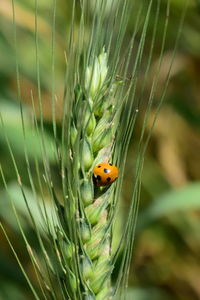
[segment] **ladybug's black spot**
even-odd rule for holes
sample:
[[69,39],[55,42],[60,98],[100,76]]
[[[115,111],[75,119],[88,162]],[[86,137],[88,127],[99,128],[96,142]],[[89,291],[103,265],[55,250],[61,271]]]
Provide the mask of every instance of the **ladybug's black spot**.
[[111,171],[108,169],[104,168],[104,173],[109,173]]
[[114,165],[110,163],[109,163],[110,166]]
[[97,180],[95,175],[93,175],[93,180],[96,185],[97,181]]
[[101,176],[99,175],[97,175],[97,180],[100,181],[101,181]]
[[107,181],[110,182],[111,180],[110,176],[109,178],[108,176]]
[[99,165],[98,168],[101,168],[101,165]]

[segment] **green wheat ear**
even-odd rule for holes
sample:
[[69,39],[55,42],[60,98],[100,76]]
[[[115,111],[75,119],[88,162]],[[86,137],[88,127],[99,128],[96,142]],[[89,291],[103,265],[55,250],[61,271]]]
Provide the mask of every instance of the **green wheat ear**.
[[[111,257],[112,234],[110,206],[112,206],[115,184],[103,189],[94,185],[92,178],[92,170],[97,163],[107,161],[112,161],[112,153],[115,143],[115,135],[117,124],[113,125],[113,121],[119,113],[115,108],[113,99],[116,88],[115,82],[112,83],[109,78],[108,57],[104,47],[101,52],[86,68],[85,80],[85,84],[82,88],[78,83],[75,89],[72,107],[70,134],[71,138],[69,147],[72,153],[71,162],[71,169],[75,171],[74,178],[78,174],[74,164],[79,165],[78,175],[78,180],[81,184],[78,186],[69,185],[66,189],[71,190],[72,196],[68,202],[71,207],[65,207],[66,210],[70,210],[72,213],[71,217],[75,219],[76,225],[76,233],[69,236],[69,243],[77,246],[77,257],[74,253],[68,260],[68,266],[74,279],[69,288],[69,293],[73,299],[73,296],[75,288],[81,292],[83,299],[107,299],[112,296],[111,281],[111,274],[114,268]],[[74,267],[73,260],[80,268],[78,275]],[[60,251],[65,255],[61,246]],[[109,152],[108,156],[104,155]],[[66,231],[70,232],[70,228]]]

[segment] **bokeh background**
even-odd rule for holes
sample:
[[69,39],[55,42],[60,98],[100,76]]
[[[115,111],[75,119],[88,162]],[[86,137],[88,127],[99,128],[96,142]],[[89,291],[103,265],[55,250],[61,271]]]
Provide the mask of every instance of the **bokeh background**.
[[[146,154],[142,179],[141,200],[132,262],[130,272],[128,298],[137,300],[156,299],[193,300],[200,299],[200,3],[190,0],[174,63],[172,68],[168,90],[149,143]],[[0,0],[0,111],[3,118],[3,126],[0,130],[0,161],[7,183],[9,194],[15,202],[25,231],[37,249],[37,240],[28,220],[26,208],[17,181],[16,175],[9,152],[4,132],[6,131],[22,178],[31,202],[33,198],[27,174],[19,103],[17,93],[18,87],[16,77],[16,52],[19,65],[21,96],[24,107],[24,120],[26,128],[27,149],[30,159],[30,169],[34,163],[35,158],[42,163],[39,141],[32,127],[32,103],[34,103],[35,113],[39,116],[39,105],[37,99],[37,71],[35,41],[35,0],[15,0],[15,13],[17,50],[15,49],[12,4],[11,0]],[[48,157],[52,165],[52,170],[56,179],[55,161],[51,151],[51,142],[53,138],[51,130],[52,109],[51,111],[52,87],[57,95],[56,108],[56,118],[59,125],[62,113],[63,79],[65,68],[64,50],[67,42],[66,35],[68,29],[72,6],[70,1],[59,0],[56,13],[55,60],[55,79],[51,77],[52,41],[52,1],[40,0],[38,8],[38,30],[41,86],[43,105],[46,141],[49,145]],[[0,231],[0,299],[11,300],[32,299],[28,286],[21,272],[2,231]],[[31,280],[36,281],[26,249],[10,206],[2,177],[0,183],[0,219],[13,243],[17,254],[29,273]],[[176,31],[185,0],[172,0],[170,19],[162,68],[159,80],[161,87],[165,79],[174,46]],[[140,129],[134,131],[130,146],[124,180],[123,205],[125,210],[129,207],[132,180],[131,176],[134,165],[135,146],[140,136]],[[154,72],[158,59],[163,32],[158,30],[151,69]],[[149,34],[146,39],[144,57],[148,57],[151,33],[153,29],[153,16],[149,28]],[[162,0],[160,22],[164,22],[166,11],[166,1]],[[134,25],[130,21],[125,38],[129,39]],[[162,92],[158,89],[154,100],[159,101]],[[147,94],[151,87],[151,77],[145,91]],[[137,127],[142,126],[143,118],[142,112]],[[150,129],[151,122],[146,127],[147,135]],[[33,168],[33,177],[37,175]],[[56,86],[51,86],[54,80]],[[143,80],[142,70],[140,75]],[[154,112],[152,108],[152,119]]]

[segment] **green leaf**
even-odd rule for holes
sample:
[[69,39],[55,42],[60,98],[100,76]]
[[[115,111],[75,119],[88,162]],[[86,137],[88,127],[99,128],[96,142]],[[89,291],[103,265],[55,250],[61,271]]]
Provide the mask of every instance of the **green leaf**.
[[6,104],[1,104],[0,107],[1,114],[3,118],[3,124],[0,128],[0,145],[1,143],[6,146],[6,137],[7,137],[12,148],[14,152],[24,156],[25,151],[26,149],[30,159],[36,158],[38,161],[42,162],[44,158],[44,153],[42,149],[42,143],[45,147],[45,156],[49,159],[50,163],[55,161],[54,148],[55,142],[50,136],[45,133],[42,134],[32,127],[28,118],[28,113],[24,112],[25,138],[23,133],[22,124],[19,108],[14,105]]
[[200,183],[199,182],[195,183],[192,183],[179,189],[170,191],[164,194],[159,197],[139,216],[138,225],[138,229],[141,230],[141,228],[148,226],[151,223],[159,218],[173,213],[179,211],[185,211],[193,209],[200,209]]
[[169,299],[166,294],[162,290],[155,288],[129,288],[126,293],[127,298],[125,299],[130,300],[134,300],[132,299],[141,300],[150,300],[148,299],[155,300],[160,300]]
[[[27,229],[31,226],[29,214],[20,187],[17,183],[13,182],[8,185],[6,190],[0,191],[0,215],[12,228],[16,229],[17,223],[15,215],[11,212],[10,200],[12,201],[20,217],[20,222],[23,228],[23,229]],[[27,188],[24,188],[24,192],[28,205],[33,216],[37,224],[38,229],[43,232],[46,222],[44,216],[44,211],[40,197],[36,200],[31,190]],[[47,200],[45,204],[45,209],[48,215],[52,217],[48,221],[49,223],[52,222],[51,225],[52,229],[56,222],[56,217],[55,212],[53,208]]]

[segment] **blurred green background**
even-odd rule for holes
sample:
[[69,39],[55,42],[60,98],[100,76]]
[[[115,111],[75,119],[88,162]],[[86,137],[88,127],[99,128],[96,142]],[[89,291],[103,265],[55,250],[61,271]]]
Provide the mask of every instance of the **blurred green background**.
[[[200,3],[190,0],[185,20],[172,70],[167,94],[153,131],[146,154],[142,179],[141,201],[129,282],[128,299],[144,300],[148,299],[155,300],[159,299],[190,300],[200,299]],[[24,106],[24,121],[26,129],[26,142],[33,178],[37,175],[33,167],[36,157],[42,173],[42,157],[38,137],[32,126],[32,102],[39,117],[39,109],[37,85],[37,70],[35,48],[35,1],[15,0],[15,15],[17,34],[17,50],[15,51],[12,8],[12,3],[8,0],[0,0],[0,111],[3,118],[3,125],[0,130],[0,163],[5,176],[10,197],[14,200],[22,220],[23,228],[36,249],[37,240],[28,220],[26,209],[17,181],[18,181],[8,149],[5,132],[10,142],[19,170],[21,179],[26,187],[28,197],[34,210],[34,199],[27,173],[24,151],[24,142],[19,103],[17,93],[16,68],[16,51],[19,64],[21,95]],[[53,139],[51,128],[52,111],[51,107],[52,79],[52,44],[51,35],[53,14],[51,1],[41,0],[38,7],[38,30],[41,86],[45,127],[45,133],[49,159],[55,179],[57,170],[54,156],[51,150]],[[2,231],[0,231],[0,299],[31,299],[29,288],[19,268]],[[72,6],[70,1],[59,0],[56,12],[55,63],[56,118],[59,125],[62,115],[62,101],[65,65],[64,52],[67,41],[66,34],[69,29],[69,22]],[[1,177],[0,182],[0,219],[5,227],[19,257],[29,273],[31,280],[37,285],[25,245],[18,229],[3,182]],[[172,54],[177,27],[185,1],[173,0],[171,4],[171,12],[163,63],[159,80],[160,87],[163,83]],[[125,210],[129,207],[136,145],[140,136],[140,130],[136,129],[131,142],[124,180],[123,205]],[[158,59],[163,32],[158,30],[154,50],[151,72],[154,72]],[[154,21],[152,16],[146,39],[144,59],[148,57]],[[164,22],[166,10],[166,1],[162,0],[161,5],[160,25]],[[133,30],[133,25],[130,21],[125,39],[129,39]],[[142,126],[143,116],[142,111],[139,115],[138,128]],[[144,92],[148,94],[151,87],[151,77]],[[161,90],[157,89],[155,101],[159,102]],[[147,135],[152,122],[148,122],[146,130]],[[140,76],[142,82],[143,76],[142,69]],[[153,107],[151,114],[153,119],[154,111]]]

